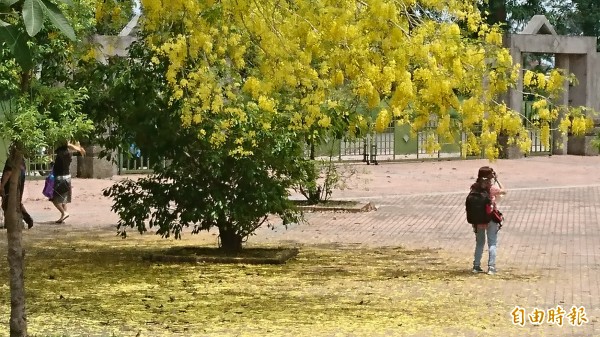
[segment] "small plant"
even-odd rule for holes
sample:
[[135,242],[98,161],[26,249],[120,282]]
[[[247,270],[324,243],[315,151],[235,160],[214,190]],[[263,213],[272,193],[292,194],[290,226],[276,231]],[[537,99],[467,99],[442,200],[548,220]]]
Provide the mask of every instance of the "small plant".
[[591,143],[594,148],[598,149],[599,153],[600,151],[600,131],[598,131],[595,135],[595,136]]
[[[261,225],[275,226],[274,217],[284,225],[302,222],[302,215],[288,197],[290,189],[297,185],[296,181],[305,178],[304,171],[308,171],[310,161],[303,158],[302,147],[288,134],[264,134],[252,157],[230,155],[230,148],[216,149],[207,141],[198,140],[194,132],[181,133],[162,136],[161,141],[175,143],[165,162],[154,162],[153,175],[135,180],[122,180],[104,191],[104,195],[113,198],[113,209],[120,217],[117,228],[124,238],[131,227],[143,234],[152,228],[157,234],[167,238],[172,236],[178,239],[190,227],[192,234],[218,229],[220,248],[227,252],[240,252],[244,243]],[[229,144],[234,150],[237,146],[234,136]]]
[[309,204],[313,205],[330,200],[334,189],[338,189],[343,190],[349,188],[348,184],[351,178],[357,174],[357,170],[354,166],[346,164],[336,164],[333,159],[334,155],[332,148],[328,153],[328,157],[319,159],[315,159],[313,151],[311,149],[311,157],[312,159],[310,163],[312,166],[305,170],[305,176],[301,183],[294,187],[295,190],[303,195],[307,200]]

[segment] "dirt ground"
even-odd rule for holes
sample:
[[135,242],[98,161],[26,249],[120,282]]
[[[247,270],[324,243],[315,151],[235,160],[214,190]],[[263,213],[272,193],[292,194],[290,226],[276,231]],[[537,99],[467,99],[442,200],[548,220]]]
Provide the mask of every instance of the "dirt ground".
[[[514,189],[559,186],[575,186],[600,184],[600,157],[596,157],[568,156],[543,156],[511,160],[500,160],[493,162],[486,160],[454,160],[410,162],[382,162],[378,165],[367,165],[363,163],[340,164],[339,169],[342,174],[352,167],[357,173],[347,180],[347,189],[333,191],[333,199],[365,198],[373,196],[456,192],[466,191],[474,180],[480,166],[490,165],[497,171],[500,182],[508,189]],[[109,179],[73,179],[73,201],[69,206],[70,217],[65,224],[80,227],[98,227],[113,226],[119,219],[111,210],[111,200],[102,195],[102,190],[122,179],[135,178],[140,176],[116,176]],[[39,180],[27,181],[24,196],[26,206],[38,224],[56,226],[53,221],[59,218],[59,212],[42,196],[43,181]],[[296,193],[292,193],[292,197],[301,197]]]

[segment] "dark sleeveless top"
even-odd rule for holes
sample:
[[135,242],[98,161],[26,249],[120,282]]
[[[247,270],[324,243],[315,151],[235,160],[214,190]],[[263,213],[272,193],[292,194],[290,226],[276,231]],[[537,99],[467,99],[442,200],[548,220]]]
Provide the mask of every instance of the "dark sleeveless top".
[[53,172],[54,176],[64,176],[70,174],[70,165],[72,160],[72,156],[68,149],[69,148],[65,145],[56,149],[55,152],[56,156],[55,161],[53,168]]

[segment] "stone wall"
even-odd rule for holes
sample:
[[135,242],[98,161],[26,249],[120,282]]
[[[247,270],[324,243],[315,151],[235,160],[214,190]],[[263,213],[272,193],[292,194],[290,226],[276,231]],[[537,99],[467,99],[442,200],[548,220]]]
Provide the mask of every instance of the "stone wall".
[[599,148],[591,143],[597,138],[596,134],[600,133],[600,127],[596,127],[596,128],[585,136],[568,136],[568,146],[567,153],[571,155],[594,156],[599,155]]

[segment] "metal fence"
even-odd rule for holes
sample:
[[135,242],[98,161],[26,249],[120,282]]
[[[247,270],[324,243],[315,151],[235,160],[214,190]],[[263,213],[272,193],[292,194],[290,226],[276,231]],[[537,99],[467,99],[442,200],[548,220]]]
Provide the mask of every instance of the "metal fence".
[[[394,121],[384,132],[379,133],[375,132],[364,137],[354,139],[328,140],[316,148],[315,156],[322,158],[330,157],[336,158],[340,161],[362,161],[368,164],[377,162],[381,160],[391,161],[425,159],[457,159],[462,158],[461,151],[462,145],[468,140],[465,132],[456,132],[450,141],[444,141],[434,132],[438,125],[433,117],[423,130],[413,133],[409,125],[395,125]],[[537,110],[533,108],[533,101],[525,100],[523,104],[523,123],[528,131],[531,142],[531,147],[528,155],[547,155],[552,153],[552,138],[546,146],[542,140],[537,119]],[[428,151],[427,147],[429,134],[440,145],[440,149],[435,151]],[[476,154],[468,154],[468,158],[484,158],[483,152]]]
[[26,172],[27,176],[32,177],[43,177],[47,175],[52,170],[52,166],[51,162],[53,161],[54,157],[53,155],[39,154],[41,155],[30,158],[25,159],[26,168]]
[[137,174],[148,173],[153,172],[151,168],[153,163],[150,160],[150,159],[141,155],[132,154],[126,151],[121,151],[121,152],[118,158],[118,175],[127,174]]
[[54,149],[43,149],[36,155],[25,158],[26,175],[30,178],[43,177],[49,174],[52,169],[52,163],[54,160]]
[[529,132],[529,136],[532,142],[531,144],[530,155],[547,155],[552,153],[552,133],[550,133],[550,141],[547,147],[543,142],[541,136],[541,131],[536,129],[532,129],[527,132]]
[[[437,135],[431,132],[434,128],[429,128],[413,134],[408,126],[396,126],[388,128],[383,132],[369,134],[364,137],[356,139],[329,140],[316,148],[315,157],[323,159],[331,157],[340,161],[361,161],[369,164],[384,161],[418,160],[427,159],[462,159],[461,150],[462,146],[467,140],[467,133],[459,132],[455,133],[451,141],[445,142]],[[528,129],[529,135],[532,142],[529,155],[546,155],[551,153],[551,139],[550,147],[543,145],[539,129]],[[430,134],[440,146],[440,150],[432,151],[427,150],[428,138]],[[484,158],[483,150],[481,153],[468,154],[467,158]]]
[[[430,129],[415,133],[411,132],[410,126],[394,126],[388,128],[383,132],[377,132],[366,135],[365,137],[353,139],[331,140],[326,141],[315,149],[315,157],[322,158],[335,158],[340,161],[362,161],[368,164],[380,161],[386,161],[445,158],[461,158],[461,148],[460,144],[466,140],[466,135],[457,133],[454,137],[454,142],[448,143],[441,143],[441,149],[430,153],[427,149],[427,139]],[[441,140],[435,136],[438,142]]]
[[[152,164],[149,158],[146,158],[140,154],[141,155],[132,154],[128,151],[121,151],[121,152],[117,159],[118,174],[137,174],[152,173]],[[54,149],[50,149],[42,151],[38,154],[25,159],[26,170],[28,178],[44,177],[51,171],[54,158]]]

